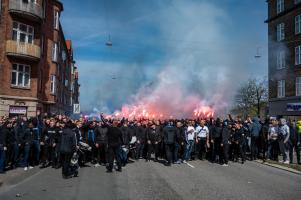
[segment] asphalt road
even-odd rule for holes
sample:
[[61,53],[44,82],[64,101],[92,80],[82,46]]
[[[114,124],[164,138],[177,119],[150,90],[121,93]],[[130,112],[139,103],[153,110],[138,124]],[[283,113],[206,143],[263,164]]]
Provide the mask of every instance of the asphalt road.
[[[300,199],[301,195],[301,175],[295,174],[253,162],[248,162],[244,165],[237,163],[230,163],[230,167],[224,167],[216,164],[212,164],[205,161],[196,161],[190,162],[192,166],[184,164],[167,167],[159,163],[149,162],[147,163],[141,160],[140,161],[127,165],[122,172],[114,172],[110,174],[106,173],[104,167],[95,168],[91,167],[80,168],[80,177],[64,180],[61,176],[61,170],[47,169],[42,170],[36,169],[25,173],[33,173],[24,178],[24,171],[22,180],[17,176],[4,183],[0,188],[0,200],[18,199],[27,200],[49,200],[56,199],[60,200],[79,199],[77,200],[102,199],[106,200],[115,199],[131,199],[135,200],[152,199],[169,200],[186,199],[192,200],[195,199],[214,200],[218,199],[245,200],[281,200]],[[19,198],[15,194],[20,194]]]

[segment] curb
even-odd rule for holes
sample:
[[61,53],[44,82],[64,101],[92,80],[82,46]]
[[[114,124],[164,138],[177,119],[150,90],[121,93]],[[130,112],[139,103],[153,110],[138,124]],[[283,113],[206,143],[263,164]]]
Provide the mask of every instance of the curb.
[[272,167],[283,170],[296,174],[301,175],[301,171],[296,170],[291,168],[279,165],[266,162],[264,162],[260,160],[256,160],[255,162],[260,163],[260,164]]

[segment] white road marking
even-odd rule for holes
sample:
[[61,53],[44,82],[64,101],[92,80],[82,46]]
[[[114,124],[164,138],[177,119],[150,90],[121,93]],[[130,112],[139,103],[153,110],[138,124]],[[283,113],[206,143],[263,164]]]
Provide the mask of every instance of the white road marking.
[[188,163],[186,163],[189,167],[194,168],[196,167],[192,165],[187,162]]

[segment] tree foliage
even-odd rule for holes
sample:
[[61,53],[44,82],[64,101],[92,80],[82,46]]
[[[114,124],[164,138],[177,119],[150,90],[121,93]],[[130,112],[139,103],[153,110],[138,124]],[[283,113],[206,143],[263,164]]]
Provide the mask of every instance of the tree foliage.
[[262,108],[263,108],[267,105],[268,99],[268,86],[266,78],[262,79],[250,79],[239,88],[236,95],[235,101],[235,105],[233,111],[234,112],[243,116],[250,115],[255,115],[260,116]]

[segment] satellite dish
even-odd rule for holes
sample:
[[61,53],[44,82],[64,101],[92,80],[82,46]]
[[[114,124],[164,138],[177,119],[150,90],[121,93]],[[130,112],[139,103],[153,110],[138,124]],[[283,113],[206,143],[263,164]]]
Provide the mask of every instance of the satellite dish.
[[107,45],[105,46],[112,47],[112,42],[110,36],[109,34],[108,39],[105,44]]

